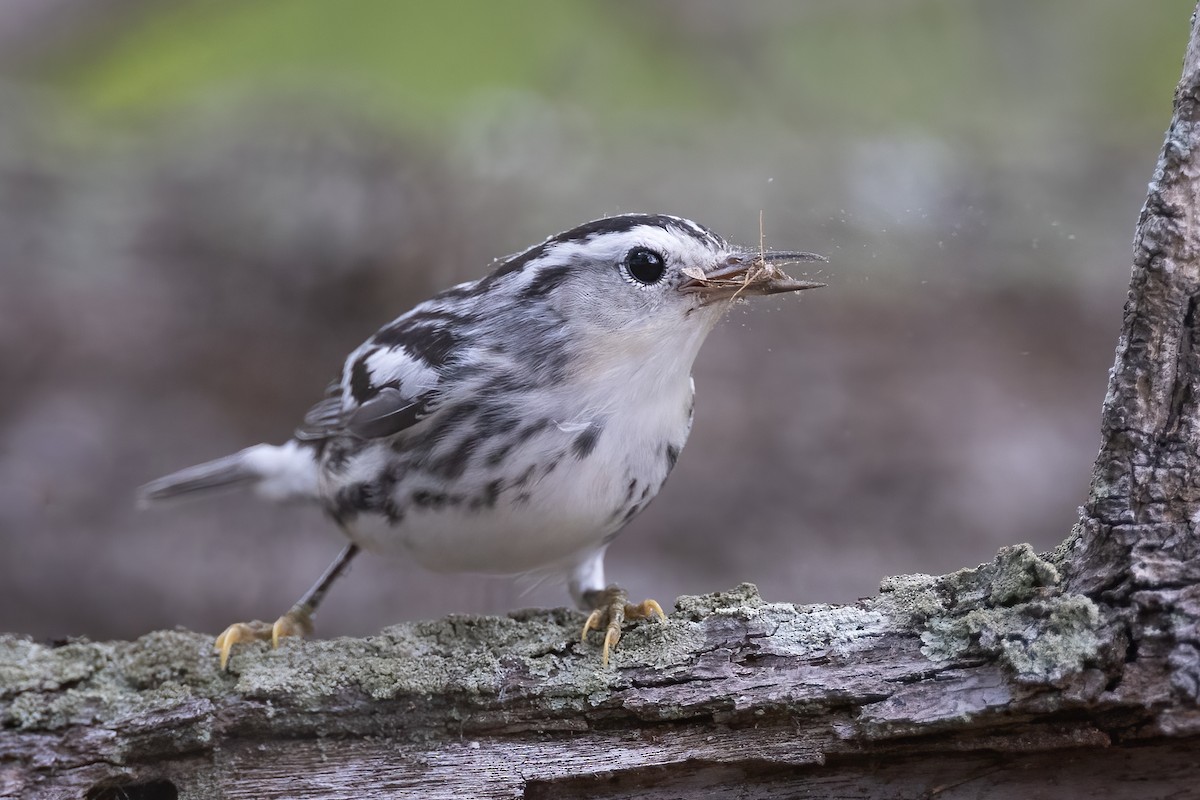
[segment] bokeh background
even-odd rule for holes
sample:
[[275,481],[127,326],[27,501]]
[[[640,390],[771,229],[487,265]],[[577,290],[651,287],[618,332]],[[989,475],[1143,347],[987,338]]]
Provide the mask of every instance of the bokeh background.
[[[637,210],[688,215],[743,243],[758,243],[760,210],[768,246],[828,253],[827,290],[737,308],[700,355],[695,433],[665,491],[610,549],[609,573],[639,598],[706,592],[752,579],[770,600],[838,603],[874,593],[884,574],[946,571],[988,560],[999,546],[1024,540],[1049,550],[1067,534],[1085,494],[1129,270],[1131,235],[1169,116],[1192,0],[908,0],[519,2],[4,0],[0,15],[0,628],[45,636],[127,637],[176,624],[213,632],[240,618],[273,618],[295,601],[342,544],[314,510],[272,508],[241,496],[138,512],[134,489],[159,474],[259,442],[284,440],[354,345],[437,288],[484,274],[490,261],[592,217]],[[428,573],[414,565],[363,558],[327,599],[319,634],[367,634],[397,620],[565,603],[564,587]]]

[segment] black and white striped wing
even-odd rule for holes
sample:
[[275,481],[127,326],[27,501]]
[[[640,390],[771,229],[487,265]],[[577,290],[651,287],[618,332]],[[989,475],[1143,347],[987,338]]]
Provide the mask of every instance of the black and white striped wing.
[[315,441],[348,434],[364,440],[391,437],[414,425],[430,413],[440,386],[443,368],[455,358],[459,342],[452,330],[452,320],[419,307],[381,330],[349,357],[342,378],[328,387],[325,398],[312,407],[295,433],[296,439]]

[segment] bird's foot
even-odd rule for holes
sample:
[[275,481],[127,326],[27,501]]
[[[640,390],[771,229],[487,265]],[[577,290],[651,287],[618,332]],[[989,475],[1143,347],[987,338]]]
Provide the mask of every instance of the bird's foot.
[[223,672],[227,667],[232,647],[237,643],[257,641],[271,641],[273,647],[278,647],[281,637],[310,635],[314,629],[311,608],[298,604],[270,625],[262,621],[257,620],[247,623],[234,623],[227,628],[215,639],[214,648],[220,653],[220,668]]
[[636,605],[627,602],[628,596],[625,590],[614,585],[602,590],[592,591],[584,594],[584,601],[593,608],[584,625],[581,635],[581,642],[586,642],[589,631],[603,629],[605,633],[603,642],[602,661],[603,666],[608,666],[610,650],[617,645],[621,637],[621,625],[627,619],[633,620],[656,617],[665,622],[666,616],[661,606],[656,600],[648,599]]

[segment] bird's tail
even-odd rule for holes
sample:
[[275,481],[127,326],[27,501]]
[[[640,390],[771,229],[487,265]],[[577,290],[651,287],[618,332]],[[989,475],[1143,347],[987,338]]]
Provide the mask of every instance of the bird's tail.
[[280,446],[261,444],[221,458],[183,469],[148,483],[140,488],[138,495],[142,505],[186,496],[252,486],[261,495],[274,500],[310,500],[318,498],[318,470],[314,448],[291,440]]

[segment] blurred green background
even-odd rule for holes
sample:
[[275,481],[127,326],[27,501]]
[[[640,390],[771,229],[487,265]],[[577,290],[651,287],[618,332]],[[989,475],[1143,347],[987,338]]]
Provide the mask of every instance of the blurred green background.
[[[827,253],[825,291],[736,309],[700,355],[696,429],[666,490],[610,549],[609,574],[637,595],[663,600],[755,580],[769,600],[842,603],[874,592],[884,574],[945,571],[989,559],[998,546],[1023,540],[1048,550],[1065,536],[1085,495],[1129,268],[1131,235],[1167,122],[1193,6],[1184,0],[949,0],[516,2],[8,0],[0,5],[0,581],[0,628],[46,635],[130,636],[175,623],[214,631],[239,618],[274,618],[304,590],[341,544],[315,511],[271,508],[241,497],[137,512],[135,487],[167,471],[288,434],[351,349],[379,326],[437,289],[484,273],[492,260],[588,219],[632,210],[689,215],[736,241],[757,244],[761,211],[768,246]],[[468,576],[434,577],[414,566],[364,559],[322,608],[320,634],[369,633],[400,619],[566,603],[564,588]]]

